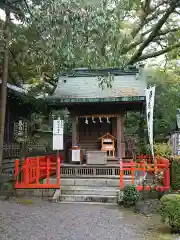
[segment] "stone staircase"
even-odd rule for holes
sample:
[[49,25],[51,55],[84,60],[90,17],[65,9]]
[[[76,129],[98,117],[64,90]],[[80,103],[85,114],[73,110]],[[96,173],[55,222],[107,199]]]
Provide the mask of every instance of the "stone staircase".
[[[65,179],[61,179],[61,191],[57,190],[53,198],[54,200],[62,202],[89,202],[110,203],[117,203],[118,198],[119,186],[119,179],[117,178],[95,178],[91,179],[77,178],[71,179],[73,178],[63,178]],[[127,178],[126,183],[128,184],[130,181],[129,182]]]
[[[107,165],[103,166],[93,165],[89,166],[85,165],[79,165],[77,166],[72,165],[68,166],[61,166],[61,189],[56,190],[52,200],[63,202],[97,202],[116,203],[118,200],[120,195],[120,177],[119,166],[113,165],[109,166]],[[138,185],[144,180],[144,175],[140,172],[135,172],[134,178],[134,184]],[[132,177],[129,171],[125,171],[123,178],[124,186],[128,184],[132,184]],[[50,183],[56,183],[56,177],[50,179]],[[46,178],[44,181],[46,182]]]
[[117,189],[112,187],[111,188],[107,187],[94,187],[88,186],[90,187],[84,186],[75,186],[71,187],[65,187],[61,189],[61,196],[59,197],[59,201],[74,202],[99,202],[116,203],[117,201]]

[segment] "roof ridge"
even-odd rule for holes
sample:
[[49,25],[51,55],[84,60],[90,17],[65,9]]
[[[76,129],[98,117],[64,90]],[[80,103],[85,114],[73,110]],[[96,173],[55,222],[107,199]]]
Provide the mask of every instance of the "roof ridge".
[[100,76],[102,75],[103,76],[109,73],[111,73],[115,75],[127,75],[131,74],[135,75],[135,74],[139,73],[139,69],[137,67],[133,66],[129,66],[123,69],[119,68],[99,68],[95,69],[87,68],[77,68],[70,71],[67,71],[59,75],[62,76],[70,76],[74,77],[78,75],[79,76],[86,76],[88,75],[93,76],[91,75],[98,76],[98,75]]

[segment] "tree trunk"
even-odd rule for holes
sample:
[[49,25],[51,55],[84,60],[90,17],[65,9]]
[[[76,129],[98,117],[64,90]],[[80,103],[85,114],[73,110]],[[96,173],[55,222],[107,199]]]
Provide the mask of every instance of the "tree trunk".
[[1,90],[0,109],[0,171],[2,171],[3,150],[4,138],[5,116],[6,114],[7,90],[8,71],[9,52],[10,33],[10,11],[9,6],[6,6],[5,8],[6,18],[4,30],[5,45],[4,50],[3,69],[2,79]]

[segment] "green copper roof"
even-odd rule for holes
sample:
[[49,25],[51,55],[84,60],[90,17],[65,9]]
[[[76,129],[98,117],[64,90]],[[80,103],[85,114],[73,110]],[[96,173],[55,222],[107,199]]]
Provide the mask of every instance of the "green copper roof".
[[108,98],[67,98],[57,99],[53,99],[53,103],[59,103],[57,102],[64,103],[88,103],[103,102],[101,103],[110,102],[128,102],[137,101],[137,102],[141,101],[145,101],[145,97],[143,96],[138,96],[136,97],[120,97],[112,98],[114,97]]
[[[71,74],[64,75],[59,77],[58,84],[53,95],[51,96],[51,100],[54,102],[74,103],[77,102],[101,102],[134,101],[141,101],[145,99],[145,95],[146,81],[143,72],[138,72],[137,69],[129,71],[125,71],[123,72],[118,69],[90,70],[85,69],[75,70],[74,74],[70,73]],[[100,82],[98,79],[99,76],[105,76],[110,73],[113,78],[111,84],[112,86],[108,88],[106,86],[102,89],[99,84]]]

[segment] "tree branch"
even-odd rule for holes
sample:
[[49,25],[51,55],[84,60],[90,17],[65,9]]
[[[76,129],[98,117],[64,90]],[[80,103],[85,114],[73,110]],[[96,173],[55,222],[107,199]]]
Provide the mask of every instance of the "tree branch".
[[176,7],[177,1],[172,1],[173,5],[172,3],[170,7],[169,8],[166,12],[160,19],[151,33],[148,37],[141,45],[139,48],[134,54],[130,60],[127,65],[131,65],[138,61],[138,60],[142,54],[143,50],[150,44],[157,35],[161,28],[167,20],[171,14],[175,9]]
[[160,10],[158,11],[154,10],[154,13],[153,11],[152,15],[149,16],[146,20],[146,22],[150,23],[148,22],[150,22],[164,13],[165,13],[166,10]]
[[178,28],[168,29],[167,29],[160,31],[159,32],[159,36],[161,36],[166,35],[166,34],[175,32],[180,30],[180,27],[176,27]]
[[137,61],[142,61],[147,59],[156,57],[164,54],[168,52],[172,51],[172,50],[180,47],[180,43],[178,43],[178,44],[170,46],[166,48],[159,51],[158,51],[151,53],[145,54],[140,57],[139,57]]
[[[122,49],[121,53],[122,55],[126,53],[132,49],[136,47],[144,41],[145,41],[145,38],[142,38],[147,34],[149,33],[154,29],[152,28],[148,30],[143,33],[142,32],[141,38],[137,40],[132,43],[129,44],[123,48]],[[160,33],[155,37],[153,41],[157,41],[155,40],[160,39],[160,37],[166,35],[166,34],[175,32],[179,30],[180,30],[180,27],[176,27],[178,28],[170,29],[166,29],[158,32]]]
[[145,24],[146,23],[146,19],[149,13],[151,0],[145,0],[141,10],[142,10],[142,12],[140,18],[140,23],[138,27],[133,30],[131,34],[133,38],[135,37]]

